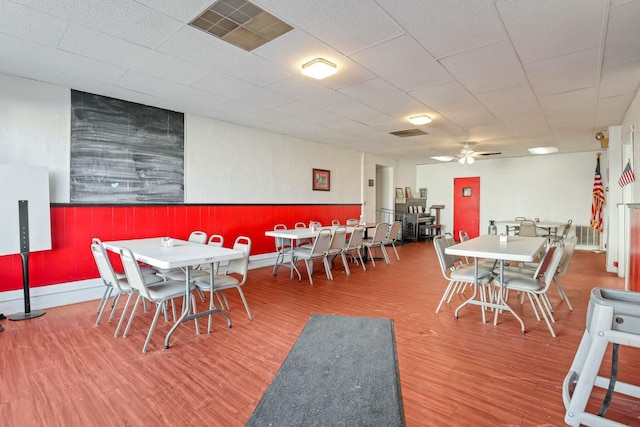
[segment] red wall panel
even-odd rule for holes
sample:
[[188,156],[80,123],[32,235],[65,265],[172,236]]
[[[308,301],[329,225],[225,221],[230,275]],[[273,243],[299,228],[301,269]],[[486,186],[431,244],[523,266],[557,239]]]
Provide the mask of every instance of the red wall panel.
[[[31,288],[99,277],[90,249],[91,238],[96,237],[104,241],[163,236],[186,239],[192,230],[201,230],[209,234],[222,234],[225,239],[225,246],[231,247],[237,236],[244,235],[252,238],[252,255],[274,252],[274,239],[265,236],[264,232],[272,229],[275,224],[282,223],[291,228],[299,221],[306,223],[313,220],[329,225],[332,219],[338,219],[343,223],[349,218],[360,218],[360,204],[346,205],[191,205],[169,206],[55,206],[51,208],[52,250],[35,252],[29,255],[29,278]],[[0,256],[0,292],[22,289],[22,264],[20,255]],[[117,267],[120,262],[115,255],[112,260]]]

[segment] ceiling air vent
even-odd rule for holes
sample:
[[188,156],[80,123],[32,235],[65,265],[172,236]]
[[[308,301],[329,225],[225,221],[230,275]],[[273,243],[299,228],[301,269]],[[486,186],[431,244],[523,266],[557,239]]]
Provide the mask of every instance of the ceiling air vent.
[[400,137],[409,137],[421,135],[426,135],[427,133],[419,129],[409,129],[405,130],[390,132],[393,135]]
[[188,24],[235,46],[239,47],[247,51],[251,51],[269,42],[293,29],[294,28],[246,0],[219,0],[213,4]]

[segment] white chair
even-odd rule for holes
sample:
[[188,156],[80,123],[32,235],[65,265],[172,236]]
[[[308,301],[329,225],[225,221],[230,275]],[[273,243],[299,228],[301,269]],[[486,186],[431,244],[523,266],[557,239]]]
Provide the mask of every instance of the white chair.
[[[119,300],[123,294],[128,295],[121,317],[115,332],[113,336],[117,337],[126,315],[132,294],[136,292],[130,286],[127,280],[125,273],[117,273],[113,268],[112,264],[104,247],[98,238],[92,239],[91,249],[100,275],[106,287],[105,293],[99,305],[99,314],[95,325],[99,325],[109,299],[114,290],[111,314],[109,318],[109,322],[113,320]],[[147,283],[157,283],[163,280],[154,273],[148,272],[149,269],[139,268],[144,276]]]
[[347,219],[346,221],[346,225],[349,226],[357,226],[359,224],[359,220],[357,219]]
[[[441,268],[441,272],[444,278],[449,281],[447,286],[436,309],[436,313],[438,313],[444,301],[450,302],[451,298],[459,286],[468,284],[475,285],[475,267],[468,264],[461,264],[458,262],[459,258],[445,253],[445,249],[455,243],[454,239],[449,239],[443,235],[434,236],[433,242],[439,262]],[[486,287],[490,286],[493,279],[491,270],[478,265],[478,284],[482,301],[487,301],[487,296]],[[483,323],[486,321],[484,307],[482,310]]]
[[402,224],[400,221],[395,221],[391,226],[383,244],[383,246],[391,246],[396,256],[397,260],[400,260],[400,258],[395,245],[401,230]]
[[389,223],[382,222],[377,224],[374,233],[373,237],[370,239],[363,239],[363,247],[366,247],[369,257],[372,262],[372,264],[375,268],[375,262],[372,249],[378,247],[382,253],[385,261],[388,265],[390,263],[387,252],[384,247],[384,243],[389,229]]
[[358,259],[362,267],[365,272],[366,271],[366,267],[362,257],[361,248],[362,250],[362,243],[365,229],[363,225],[356,225],[353,230],[350,236],[347,246],[344,251],[345,255],[350,255],[351,259],[355,261],[358,266]]
[[[203,264],[190,267],[190,277],[192,280],[198,277],[206,276],[209,274],[210,264]],[[186,271],[183,269],[177,269],[175,270],[171,270],[161,276],[166,279],[173,280],[186,280]],[[213,234],[208,238],[207,245],[218,247],[222,247],[224,243],[224,236],[217,234]],[[217,274],[218,265],[214,264],[214,274]]]
[[536,222],[532,220],[521,220],[519,227],[518,235],[522,237],[538,237]]
[[[234,242],[233,249],[242,251],[245,254],[242,258],[231,260],[224,269],[224,273],[214,275],[213,286],[213,290],[211,287],[210,276],[203,276],[196,278],[195,283],[198,289],[210,292],[210,310],[215,308],[213,301],[214,293],[222,296],[227,309],[231,309],[224,291],[233,288],[237,289],[241,298],[248,316],[250,320],[254,320],[241,287],[245,284],[247,279],[250,254],[252,243],[251,239],[245,236],[238,236]],[[210,334],[211,326],[211,315],[209,315],[208,331]]]
[[[350,272],[345,253],[348,244],[347,235],[347,230],[346,226],[337,226],[333,231],[331,241],[329,247],[325,253],[325,257],[326,263],[332,266],[334,258],[340,255],[347,275],[350,275]],[[330,279],[333,280],[332,271],[330,267],[329,272]]]
[[[311,245],[313,243],[313,239],[309,238],[304,238],[306,239],[298,239],[294,244],[298,247],[307,245]],[[294,226],[295,229],[306,228],[308,228],[306,224],[302,222],[296,222]]]
[[[168,280],[172,280],[170,276],[175,273],[180,274],[182,273],[184,278],[184,269],[180,268],[171,269],[167,269],[155,268],[159,276],[164,278]],[[207,240],[207,234],[201,231],[193,231],[190,235],[188,239],[189,242],[204,244]]]
[[332,226],[337,226],[341,225],[339,220],[337,219],[333,219],[332,222]]
[[[166,280],[155,284],[151,286],[146,282],[141,272],[138,264],[132,252],[128,248],[123,248],[120,254],[129,285],[137,291],[138,296],[134,305],[133,309],[123,336],[127,336],[139,305],[142,299],[155,303],[157,307],[143,347],[142,352],[145,353],[147,349],[152,335],[156,326],[160,312],[167,309],[167,301],[173,300],[177,298],[185,298],[185,281],[175,280]],[[196,332],[199,333],[197,319],[195,319]],[[193,302],[193,309],[195,314],[195,299]]]
[[566,273],[577,244],[577,236],[571,236],[564,239],[564,250],[557,270],[554,276],[553,281],[559,294],[560,298],[566,302],[569,309],[573,312],[573,308],[567,295],[560,281],[560,277]]
[[552,312],[553,310],[547,297],[546,293],[557,271],[563,252],[563,243],[559,238],[547,246],[545,253],[539,264],[538,269],[530,276],[515,273],[505,272],[504,276],[501,278],[504,290],[508,291],[512,290],[523,293],[522,298],[527,295],[532,306],[537,320],[540,321],[539,310],[547,325],[552,336],[557,337],[552,327],[551,322],[555,322]]
[[326,259],[325,254],[329,248],[332,236],[331,230],[326,228],[320,230],[312,245],[306,245],[295,249],[295,261],[300,259],[304,260],[307,270],[310,284],[313,285],[312,275],[313,273],[313,260],[320,257],[323,261],[327,278],[331,281],[330,268]]

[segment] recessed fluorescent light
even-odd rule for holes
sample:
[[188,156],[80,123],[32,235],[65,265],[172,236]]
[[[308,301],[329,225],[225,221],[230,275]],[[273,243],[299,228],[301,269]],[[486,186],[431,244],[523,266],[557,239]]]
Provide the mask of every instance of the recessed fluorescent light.
[[425,115],[417,115],[419,116],[414,116],[409,118],[409,120],[412,124],[417,125],[421,125],[430,123],[432,120],[429,116]]
[[454,159],[454,157],[450,156],[433,156],[431,158],[436,160],[446,162],[450,161]]
[[320,80],[337,73],[337,65],[326,60],[322,58],[317,58],[313,60],[302,65],[302,74],[306,75],[315,79]]
[[546,154],[558,152],[558,148],[556,147],[536,147],[532,148],[529,148],[528,151],[532,154]]

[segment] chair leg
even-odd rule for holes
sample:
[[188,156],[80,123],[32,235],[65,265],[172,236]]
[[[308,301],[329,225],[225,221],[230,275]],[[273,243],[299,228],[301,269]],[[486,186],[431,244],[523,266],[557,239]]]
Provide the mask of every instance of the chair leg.
[[155,314],[142,350],[143,353],[146,353],[150,340],[155,328],[162,306],[166,304],[166,301],[161,302],[163,303],[158,304],[156,309]]
[[131,326],[133,320],[141,299],[142,297],[138,294],[130,317],[124,332],[123,337],[127,336]]
[[313,260],[311,259],[305,259],[304,261],[306,266],[310,283],[310,285],[313,285],[312,276],[312,271],[310,265],[310,261],[312,264]]
[[96,321],[96,325],[99,325],[102,317],[107,305],[108,305],[109,298],[111,294],[113,289],[112,287],[108,287],[105,291],[105,292],[98,306],[98,311],[99,313]]
[[561,298],[562,299],[566,301],[568,308],[573,312],[573,308],[567,295],[565,291],[560,282],[559,278],[555,275],[553,280],[557,290]]
[[[194,315],[197,314],[197,309],[195,295],[192,293],[190,296],[192,304],[192,311]],[[196,336],[200,334],[199,327],[198,318],[196,317],[194,319],[196,332]]]
[[396,257],[399,262],[400,258],[396,248],[395,242],[392,242],[392,246],[396,256]]
[[243,292],[240,286],[237,287],[239,293],[242,300],[246,311],[250,320],[253,320],[253,317]]
[[366,272],[366,267],[364,262],[362,256],[360,248],[357,248],[356,251],[361,264],[364,272],[365,270]]
[[386,264],[390,264],[390,260],[388,254],[386,250],[385,245],[380,245],[380,249],[382,253]]
[[323,262],[325,270],[326,275],[328,280],[333,280],[333,277],[331,268],[331,264],[327,256],[324,256],[323,258]]
[[537,302],[540,310],[545,321],[551,334],[554,339],[556,336],[555,332],[553,329],[548,317],[544,306],[541,300],[540,299],[540,295],[534,294],[534,298]]
[[122,326],[130,303],[131,298],[133,294],[129,293],[119,321],[118,325],[114,334],[114,337],[117,337]]
[[367,245],[366,247],[368,251],[369,257],[371,261],[373,266],[375,267],[375,261],[373,255],[371,246]]
[[447,298],[452,289],[452,288],[456,282],[454,281],[450,281],[446,288],[438,305],[436,309],[436,313],[438,313],[443,303]]
[[109,320],[110,323],[113,320],[115,313],[117,310],[117,306],[122,295],[119,291],[116,296],[115,294],[113,301],[112,302],[112,308],[110,316],[108,320]]
[[346,275],[349,276],[350,274],[350,269],[348,263],[347,258],[344,252],[343,253],[342,251],[341,256],[345,270]]

